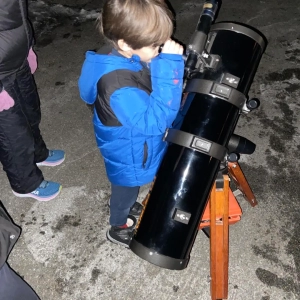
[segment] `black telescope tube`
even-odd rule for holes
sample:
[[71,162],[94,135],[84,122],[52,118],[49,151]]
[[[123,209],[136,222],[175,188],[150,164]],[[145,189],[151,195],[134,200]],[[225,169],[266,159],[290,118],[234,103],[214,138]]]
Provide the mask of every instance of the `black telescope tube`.
[[[171,141],[156,176],[152,189],[129,246],[134,253],[149,262],[164,268],[180,270],[186,268],[194,241],[198,231],[200,222],[205,209],[212,186],[220,168],[221,160],[190,147],[181,145]],[[209,70],[199,74],[188,80],[185,90],[188,94],[183,108],[185,112],[183,119],[178,128],[181,131],[225,147],[229,145],[231,149],[248,153],[254,150],[255,145],[240,137],[236,136],[230,141],[242,109],[237,105],[233,98],[237,92],[245,100],[266,45],[261,35],[248,27],[232,23],[219,23],[212,26],[210,31],[214,36],[210,43],[209,54],[215,54],[222,57],[222,67],[213,72]],[[231,79],[235,79],[237,83],[234,87],[230,86]]]

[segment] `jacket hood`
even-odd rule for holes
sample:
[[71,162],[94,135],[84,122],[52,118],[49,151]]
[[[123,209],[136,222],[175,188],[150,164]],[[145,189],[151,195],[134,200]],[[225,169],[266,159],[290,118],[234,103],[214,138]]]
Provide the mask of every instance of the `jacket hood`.
[[102,76],[117,69],[129,69],[134,71],[138,71],[142,69],[142,65],[139,56],[134,55],[130,58],[126,58],[121,56],[117,56],[109,54],[107,55],[99,54],[92,51],[87,51],[86,55],[79,80],[79,84],[80,94],[81,98],[88,104],[93,104],[96,99],[97,91],[97,83]]

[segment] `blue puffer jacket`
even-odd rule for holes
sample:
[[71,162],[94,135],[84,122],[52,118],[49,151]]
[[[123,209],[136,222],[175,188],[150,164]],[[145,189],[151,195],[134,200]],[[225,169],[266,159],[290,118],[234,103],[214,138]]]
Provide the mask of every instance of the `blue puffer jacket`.
[[[118,87],[109,95],[108,104],[119,122],[121,126],[104,126],[95,110],[93,119],[96,141],[104,159],[107,175],[112,184],[124,186],[140,186],[148,183],[153,180],[166,149],[167,143],[162,140],[165,130],[171,126],[179,110],[182,92],[182,82],[184,65],[182,55],[168,54],[162,53],[151,61],[150,67],[152,90],[148,93],[140,88],[124,84],[128,80],[135,80],[130,77],[121,80],[118,76],[118,70],[129,70],[133,72],[140,72],[143,67],[138,56],[128,58],[112,55],[101,55],[88,50],[79,80],[80,97],[88,104],[94,104],[98,95],[97,85],[101,77],[109,73],[116,74],[112,83]],[[105,95],[109,85],[100,92]]]

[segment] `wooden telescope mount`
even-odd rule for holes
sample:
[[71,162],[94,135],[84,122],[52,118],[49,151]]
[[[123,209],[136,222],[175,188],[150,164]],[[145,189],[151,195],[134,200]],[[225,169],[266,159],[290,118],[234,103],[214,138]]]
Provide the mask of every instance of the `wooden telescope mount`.
[[[229,174],[219,173],[215,181],[210,194],[208,202],[200,223],[199,228],[205,232],[210,237],[210,275],[211,279],[210,283],[212,300],[228,299],[228,275],[229,253],[229,226],[237,222],[241,219],[242,211],[235,197],[237,194],[243,194],[244,198],[249,202],[252,207],[257,206],[257,201],[238,163],[239,162],[228,162],[227,169]],[[233,193],[230,187],[230,178],[234,183],[237,189],[234,193]]]

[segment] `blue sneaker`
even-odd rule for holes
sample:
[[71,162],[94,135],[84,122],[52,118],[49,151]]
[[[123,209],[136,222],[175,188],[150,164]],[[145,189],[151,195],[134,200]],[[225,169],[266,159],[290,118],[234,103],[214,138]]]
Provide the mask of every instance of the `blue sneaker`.
[[39,166],[56,166],[61,164],[65,159],[65,152],[61,150],[49,150],[49,154],[47,159],[45,161],[37,163],[36,165]]
[[44,180],[37,189],[36,189],[30,193],[24,194],[20,194],[13,191],[14,195],[18,197],[28,197],[33,198],[39,201],[48,201],[54,199],[60,192],[62,188],[62,186],[58,183]]

